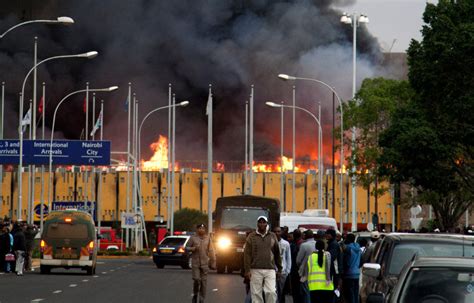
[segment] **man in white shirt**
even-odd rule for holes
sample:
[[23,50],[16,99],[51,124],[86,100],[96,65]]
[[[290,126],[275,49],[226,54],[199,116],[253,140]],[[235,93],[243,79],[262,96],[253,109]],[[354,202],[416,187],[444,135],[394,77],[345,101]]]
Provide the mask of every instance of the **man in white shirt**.
[[285,240],[281,237],[282,231],[280,227],[275,227],[274,232],[277,237],[279,244],[281,260],[282,260],[282,271],[281,280],[277,281],[277,285],[278,303],[284,303],[285,301],[284,287],[288,276],[290,274],[292,263],[291,257],[290,246],[289,242]]

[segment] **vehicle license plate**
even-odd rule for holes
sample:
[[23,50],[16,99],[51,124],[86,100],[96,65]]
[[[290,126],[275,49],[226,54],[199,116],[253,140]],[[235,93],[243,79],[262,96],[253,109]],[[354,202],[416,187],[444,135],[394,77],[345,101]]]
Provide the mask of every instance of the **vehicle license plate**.
[[165,254],[169,254],[172,253],[173,249],[160,249],[161,253]]
[[237,248],[236,251],[239,252],[244,252],[244,249],[242,248]]

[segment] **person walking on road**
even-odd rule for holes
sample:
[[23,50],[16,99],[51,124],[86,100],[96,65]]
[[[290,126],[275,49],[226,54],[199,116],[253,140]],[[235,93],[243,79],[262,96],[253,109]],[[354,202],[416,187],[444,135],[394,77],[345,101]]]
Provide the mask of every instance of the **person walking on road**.
[[281,277],[279,281],[277,281],[277,294],[279,303],[285,303],[285,296],[284,289],[286,282],[288,276],[291,270],[291,257],[290,246],[289,242],[282,238],[282,229],[279,227],[274,228],[274,232],[277,237],[280,249],[280,254],[282,261],[282,272]]
[[25,237],[26,252],[25,257],[25,270],[27,271],[31,271],[32,269],[32,255],[34,243],[34,239],[37,233],[38,233],[38,229],[36,226],[29,224],[26,228],[25,233],[24,231]]
[[342,281],[341,276],[343,269],[343,257],[342,250],[339,244],[336,239],[337,235],[335,229],[328,229],[326,232],[327,246],[328,244],[327,250],[330,254],[331,257],[330,268],[331,277],[333,277],[333,284],[335,289],[337,290],[338,298],[340,297],[340,293]]
[[315,246],[316,250],[308,258],[306,266],[308,281],[308,286],[310,293],[311,303],[334,303],[334,287],[331,274],[331,254],[325,250],[325,242],[322,240],[317,240]]
[[[250,282],[250,287],[252,303],[277,303],[276,283],[280,278],[282,274],[282,264],[278,240],[275,234],[269,231],[268,220],[264,215],[257,218],[257,230],[252,232],[247,238],[244,250],[244,258],[245,276]],[[265,301],[263,299],[262,292],[264,293]]]
[[5,225],[2,229],[2,233],[0,235],[0,270],[3,271],[8,272],[7,268],[7,264],[9,264],[5,259],[7,254],[10,253],[11,249],[10,240],[10,236],[8,228],[9,227]]
[[351,233],[346,236],[345,246],[343,254],[343,285],[344,303],[359,303],[359,288],[360,266],[361,252],[359,244],[355,242],[355,235]]
[[187,244],[187,250],[191,252],[192,264],[193,292],[192,302],[195,303],[199,302],[201,303],[205,300],[207,284],[207,276],[210,268],[215,270],[216,264],[215,252],[210,236],[206,232],[206,226],[200,223],[197,227],[197,234],[191,237]]
[[15,252],[16,262],[16,272],[18,276],[22,276],[23,275],[24,263],[24,259],[26,252],[26,242],[25,238],[24,229],[22,225],[17,225],[15,229],[14,237],[13,250]]
[[299,267],[300,285],[300,290],[302,298],[302,303],[309,303],[311,302],[306,273],[307,273],[306,268],[308,258],[315,250],[315,246],[316,242],[314,239],[314,235],[312,230],[306,230],[304,233],[305,238],[305,242],[301,244],[298,253],[297,257],[296,262]]

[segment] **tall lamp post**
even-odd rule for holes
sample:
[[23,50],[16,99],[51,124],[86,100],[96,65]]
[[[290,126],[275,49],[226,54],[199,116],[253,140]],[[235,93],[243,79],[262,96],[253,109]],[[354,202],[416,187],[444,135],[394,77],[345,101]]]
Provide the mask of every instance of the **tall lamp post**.
[[312,113],[308,110],[304,108],[297,106],[288,105],[273,103],[275,102],[266,102],[265,104],[268,106],[276,108],[284,108],[297,109],[305,112],[308,114],[317,122],[319,129],[318,134],[319,132],[318,145],[318,170],[319,174],[318,189],[318,202],[320,207],[322,204],[322,175],[323,177],[321,166],[322,168],[322,158],[323,154],[321,146],[323,132],[322,131],[322,126],[319,119]]
[[53,174],[52,169],[53,159],[52,154],[55,123],[57,112],[62,103],[66,101],[70,96],[84,92],[88,91],[91,92],[111,92],[118,89],[118,86],[112,86],[107,88],[91,89],[83,89],[75,91],[65,96],[56,106],[54,111],[52,123],[50,143],[49,158],[49,203],[51,207],[51,204],[53,199],[52,194],[52,188]]
[[24,79],[22,86],[19,108],[19,129],[18,127],[20,146],[19,150],[20,154],[19,156],[18,177],[18,219],[21,219],[22,201],[22,178],[23,156],[23,136],[22,121],[24,97],[24,93],[26,82],[30,74],[40,65],[44,63],[52,60],[70,58],[85,58],[89,59],[97,56],[98,52],[94,51],[90,51],[90,52],[78,54],[70,55],[63,55],[50,57],[39,62],[32,67],[29,71]]
[[[334,95],[338,101],[341,112],[340,116],[341,122],[341,136],[340,141],[341,139],[340,162],[341,169],[340,180],[340,197],[341,201],[340,210],[340,227],[341,233],[343,230],[343,199],[344,195],[343,184],[343,174],[344,152],[344,145],[343,140],[344,136],[343,127],[343,113],[342,100],[336,90],[328,84],[320,80],[311,78],[299,77],[292,76],[285,74],[279,74],[278,77],[283,80],[291,80],[295,81],[296,80],[309,81],[317,83],[322,85],[329,89]],[[333,194],[333,201],[335,201],[335,198]]]
[[61,16],[63,17],[59,17],[55,20],[32,20],[23,22],[15,25],[4,32],[0,35],[0,39],[1,39],[11,31],[21,26],[22,26],[35,23],[52,24],[60,24],[69,25],[74,23],[74,21],[71,17]]
[[[351,15],[344,13],[341,17],[340,21],[345,24],[350,24],[353,28],[353,63],[352,94],[352,98],[355,98],[356,90],[356,55],[357,27],[362,24],[369,23],[369,19],[366,15],[354,13]],[[356,213],[357,201],[356,186],[355,167],[353,164],[353,176],[351,181],[352,185],[352,225],[351,230],[356,232],[357,228],[357,220]],[[355,146],[356,131],[354,126],[352,129],[352,150],[354,150]],[[351,160],[354,161],[353,155]]]

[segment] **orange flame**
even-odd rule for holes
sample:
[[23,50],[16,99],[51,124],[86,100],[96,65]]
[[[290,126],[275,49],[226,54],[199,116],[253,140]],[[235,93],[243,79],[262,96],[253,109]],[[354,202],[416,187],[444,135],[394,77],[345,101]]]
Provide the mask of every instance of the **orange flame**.
[[225,167],[224,163],[217,162],[216,169],[218,171],[224,172],[225,171]]
[[[283,157],[278,159],[280,164],[269,164],[255,163],[254,161],[252,168],[254,172],[281,172],[281,168],[282,168],[281,162],[283,162],[283,171],[291,171],[293,168],[293,159],[288,157],[283,156]],[[300,172],[304,170],[300,165],[295,165],[295,169],[294,167],[295,172]]]
[[156,171],[168,168],[168,139],[160,134],[158,141],[151,144],[150,147],[154,153],[151,158],[147,161],[141,160],[141,171]]

